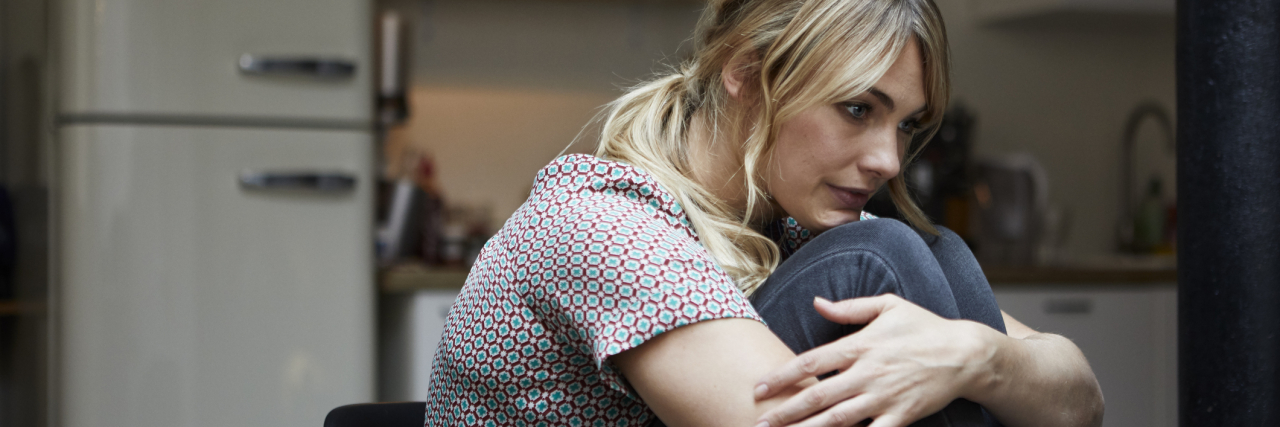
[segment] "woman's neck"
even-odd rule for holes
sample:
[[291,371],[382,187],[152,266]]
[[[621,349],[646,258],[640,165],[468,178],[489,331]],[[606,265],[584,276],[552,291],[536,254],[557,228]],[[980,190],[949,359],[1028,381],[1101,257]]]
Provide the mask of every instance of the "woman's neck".
[[[742,135],[731,130],[739,127],[732,125],[713,128],[703,111],[698,111],[692,119],[687,134],[688,156],[694,179],[697,183],[741,214],[746,210],[747,204],[746,180],[743,173]],[[754,222],[760,225],[766,221],[779,218],[785,215],[781,207],[770,198],[768,207],[757,207],[757,217]]]
[[746,209],[746,200],[745,181],[742,176],[742,156],[735,132],[729,132],[725,129],[712,129],[709,118],[705,115],[705,110],[700,110],[693,115],[687,135],[688,157],[694,180],[705,189],[740,212]]

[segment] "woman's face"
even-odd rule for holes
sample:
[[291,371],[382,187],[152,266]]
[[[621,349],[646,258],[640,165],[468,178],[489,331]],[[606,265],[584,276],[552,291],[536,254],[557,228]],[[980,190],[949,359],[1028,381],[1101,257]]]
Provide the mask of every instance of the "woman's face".
[[764,174],[765,188],[783,210],[806,228],[819,232],[857,220],[870,195],[899,173],[900,160],[914,133],[926,106],[923,82],[923,66],[919,48],[914,41],[909,43],[888,71],[867,93],[833,105],[819,105],[808,109],[780,125],[775,151]]

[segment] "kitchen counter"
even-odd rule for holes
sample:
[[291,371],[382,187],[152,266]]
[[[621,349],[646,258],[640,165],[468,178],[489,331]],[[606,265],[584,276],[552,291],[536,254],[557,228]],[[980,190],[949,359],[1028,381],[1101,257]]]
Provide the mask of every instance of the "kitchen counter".
[[1044,284],[1067,285],[1116,284],[1147,285],[1177,283],[1176,257],[1172,255],[1146,256],[1130,255],[1107,255],[1105,256],[1082,257],[1047,265],[1019,266],[1004,266],[984,265],[983,270],[989,282],[994,286],[1017,284],[1035,285]]
[[[1122,261],[1088,262],[1043,266],[983,266],[983,272],[994,287],[1031,285],[1088,286],[1103,284],[1149,285],[1176,283],[1177,273],[1171,258],[1152,261]],[[464,285],[468,270],[461,267],[437,267],[414,263],[392,265],[381,271],[378,279],[380,291],[385,294],[395,294],[426,290],[458,290]]]
[[1049,284],[1065,285],[1116,284],[1151,285],[1173,283],[1177,281],[1177,269],[1138,269],[1134,268],[1124,269],[1088,267],[1037,266],[1027,267],[984,267],[983,271],[992,286]]
[[429,266],[418,263],[401,263],[382,269],[379,273],[378,281],[380,292],[384,294],[393,294],[406,293],[424,290],[460,290],[464,284],[469,271],[462,267],[445,267]]

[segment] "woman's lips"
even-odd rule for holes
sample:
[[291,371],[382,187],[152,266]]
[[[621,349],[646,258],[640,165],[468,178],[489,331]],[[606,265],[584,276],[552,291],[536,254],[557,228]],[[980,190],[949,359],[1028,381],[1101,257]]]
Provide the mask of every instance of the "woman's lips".
[[861,211],[867,202],[871,192],[866,190],[839,187],[828,184],[827,186],[840,206],[839,208],[848,210]]

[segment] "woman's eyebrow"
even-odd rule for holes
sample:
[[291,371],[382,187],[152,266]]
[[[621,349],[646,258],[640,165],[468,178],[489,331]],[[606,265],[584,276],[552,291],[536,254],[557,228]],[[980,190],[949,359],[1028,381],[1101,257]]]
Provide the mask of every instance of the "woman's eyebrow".
[[889,111],[893,111],[895,108],[895,104],[893,99],[885,93],[874,87],[870,88],[867,92],[876,97],[880,102],[886,106]]
[[911,116],[913,117],[922,115],[928,108],[927,104],[926,106],[921,107],[917,110],[909,115],[907,116]]
[[[873,87],[866,91],[879,100],[891,112],[896,109],[894,99],[877,88]],[[919,115],[927,110],[927,106],[924,106],[909,115],[911,116]]]

